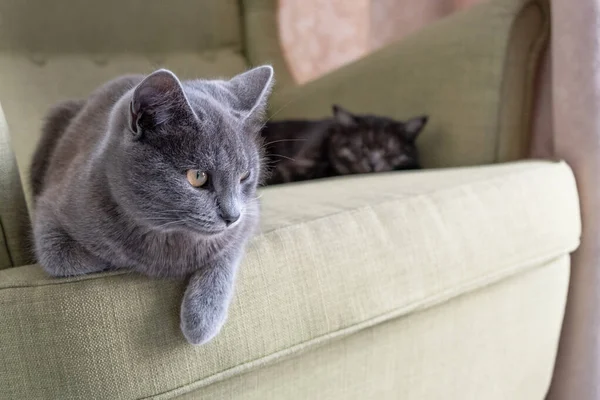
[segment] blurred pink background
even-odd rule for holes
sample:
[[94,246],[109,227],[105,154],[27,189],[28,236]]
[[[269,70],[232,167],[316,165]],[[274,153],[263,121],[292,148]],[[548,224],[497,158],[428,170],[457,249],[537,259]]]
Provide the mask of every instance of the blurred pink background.
[[483,0],[279,0],[279,28],[286,59],[295,78],[299,83],[307,82],[379,48],[408,34],[435,20],[479,2]]

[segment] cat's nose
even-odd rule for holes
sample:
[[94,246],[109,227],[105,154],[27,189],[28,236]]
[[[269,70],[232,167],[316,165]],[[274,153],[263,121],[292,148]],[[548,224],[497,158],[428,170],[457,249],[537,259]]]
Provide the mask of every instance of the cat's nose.
[[240,215],[239,211],[237,214],[221,214],[221,217],[228,227],[229,226],[230,226],[239,220],[240,216]]
[[377,172],[380,168],[382,165],[382,156],[379,152],[375,152],[369,157],[368,162],[370,170],[370,171]]
[[228,227],[232,225],[240,219],[240,209],[234,196],[228,195],[230,196],[224,196],[218,200],[218,213],[219,217],[223,220]]
[[379,160],[370,160],[369,162],[370,172],[378,172],[381,164]]

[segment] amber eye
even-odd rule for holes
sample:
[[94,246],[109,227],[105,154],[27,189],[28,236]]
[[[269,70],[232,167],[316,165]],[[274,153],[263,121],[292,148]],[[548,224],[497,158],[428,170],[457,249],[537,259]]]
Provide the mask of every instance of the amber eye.
[[187,179],[190,184],[195,187],[201,187],[207,183],[208,179],[208,175],[206,172],[198,170],[192,169],[187,171]]
[[240,177],[240,182],[242,182],[246,180],[250,177],[250,171],[247,171],[243,173]]

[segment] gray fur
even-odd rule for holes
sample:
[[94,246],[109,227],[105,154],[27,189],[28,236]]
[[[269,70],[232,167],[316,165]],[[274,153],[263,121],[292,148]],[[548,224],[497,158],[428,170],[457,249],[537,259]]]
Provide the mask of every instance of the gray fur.
[[[191,277],[181,306],[181,325],[183,333],[191,344],[205,343],[218,333],[226,317],[237,269],[247,242],[257,225],[259,209],[256,192],[261,176],[261,148],[259,132],[273,80],[271,67],[264,66],[251,70],[228,81],[196,80],[181,82],[170,71],[160,70],[148,76],[127,76],[118,78],[97,89],[85,102],[71,102],[58,106],[50,113],[33,160],[32,181],[34,187],[36,211],[34,225],[35,250],[39,263],[53,276],[69,276],[114,269],[130,269],[154,277]],[[207,171],[210,177],[207,185],[201,189],[192,187],[185,176],[188,169]],[[225,219],[236,212],[242,214],[237,222],[227,227]],[[241,183],[240,178],[248,169],[251,176]]]
[[35,197],[39,195],[43,186],[44,179],[47,168],[52,155],[52,152],[56,147],[57,142],[71,121],[83,107],[86,101],[81,100],[69,100],[59,104],[52,109],[42,129],[44,133],[38,143],[35,156],[33,159],[30,170],[30,179],[33,196]]

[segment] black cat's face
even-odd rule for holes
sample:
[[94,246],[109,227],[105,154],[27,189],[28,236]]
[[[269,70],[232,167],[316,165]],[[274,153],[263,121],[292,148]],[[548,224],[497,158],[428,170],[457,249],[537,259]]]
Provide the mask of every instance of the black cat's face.
[[352,114],[338,106],[333,107],[335,120],[328,143],[328,155],[331,163],[336,172],[341,175],[388,171],[420,168],[418,152],[415,144],[415,140],[427,121],[427,117],[417,117],[404,122],[376,116],[360,116]]

